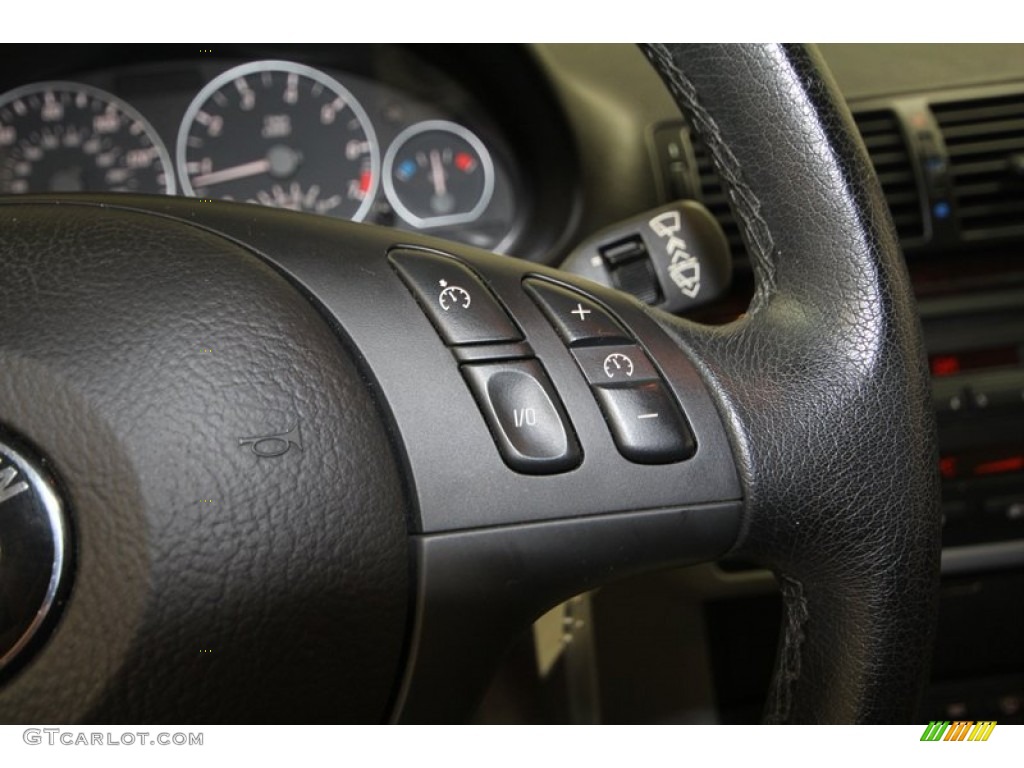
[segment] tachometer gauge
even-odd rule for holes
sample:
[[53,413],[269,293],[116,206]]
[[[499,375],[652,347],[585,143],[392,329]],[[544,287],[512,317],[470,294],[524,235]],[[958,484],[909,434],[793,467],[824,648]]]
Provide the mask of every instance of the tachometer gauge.
[[410,126],[397,136],[386,154],[384,164],[384,186],[390,204],[405,221],[417,228],[429,228],[470,223],[479,218],[489,204],[494,188],[494,170],[491,158],[485,146],[475,135],[462,126],[448,121],[432,120]]
[[127,192],[173,194],[175,189],[170,157],[164,145],[152,127],[137,111],[115,96],[87,85],[64,82],[41,82],[17,88],[0,97],[0,193],[79,192]]
[[324,214],[358,221],[364,218],[373,202],[379,175],[379,149],[369,117],[352,94],[334,79],[310,67],[282,61],[262,61],[243,65],[224,72],[203,88],[188,108],[178,135],[176,161],[185,192],[189,195],[252,202],[270,206]]

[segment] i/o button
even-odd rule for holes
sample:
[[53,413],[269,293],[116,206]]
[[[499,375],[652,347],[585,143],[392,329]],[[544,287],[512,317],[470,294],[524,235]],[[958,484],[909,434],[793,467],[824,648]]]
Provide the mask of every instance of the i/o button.
[[483,413],[503,460],[513,470],[529,474],[550,474],[569,470],[579,465],[581,454],[577,441],[554,388],[543,369],[535,359],[464,365],[462,371]]

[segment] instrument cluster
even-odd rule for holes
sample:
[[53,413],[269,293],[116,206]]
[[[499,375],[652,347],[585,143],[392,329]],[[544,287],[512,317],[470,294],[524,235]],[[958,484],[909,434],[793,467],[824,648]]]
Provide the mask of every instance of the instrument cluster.
[[470,109],[460,111],[362,76],[280,58],[238,62],[183,62],[109,69],[72,79],[38,80],[0,93],[0,194],[103,192],[163,194],[238,201],[414,230],[498,251],[508,250],[515,240],[520,209],[514,163],[497,130]]

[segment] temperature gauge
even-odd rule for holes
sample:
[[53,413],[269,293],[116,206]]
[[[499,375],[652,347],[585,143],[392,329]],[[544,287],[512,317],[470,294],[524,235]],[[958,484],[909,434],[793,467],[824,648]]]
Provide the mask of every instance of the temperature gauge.
[[487,149],[475,135],[460,125],[447,121],[434,120],[418,123],[402,131],[393,142],[384,158],[383,181],[389,202],[400,217],[416,228],[430,228],[469,223],[480,217],[490,202],[494,189],[494,167]]

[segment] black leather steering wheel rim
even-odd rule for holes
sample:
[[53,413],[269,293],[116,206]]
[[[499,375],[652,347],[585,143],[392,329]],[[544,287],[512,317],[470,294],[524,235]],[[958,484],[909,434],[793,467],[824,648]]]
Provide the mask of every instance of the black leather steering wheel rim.
[[735,551],[775,569],[784,599],[784,623],[766,719],[770,722],[908,722],[914,718],[918,694],[927,675],[936,607],[940,535],[937,455],[926,362],[908,276],[886,203],[849,113],[817,52],[802,46],[651,46],[644,49],[710,149],[744,230],[758,288],[748,315],[733,327],[711,332],[689,328],[678,332],[697,352],[722,397],[739,455],[749,517]]
[[[71,591],[50,638],[0,688],[0,719],[99,722],[465,720],[509,636],[554,602],[636,570],[706,561],[730,552],[776,570],[785,600],[785,620],[767,717],[768,722],[904,722],[912,719],[927,669],[935,610],[940,545],[935,441],[923,348],[906,271],[885,202],[851,120],[813,50],[787,46],[648,46],[644,50],[711,151],[744,228],[759,288],[748,314],[726,327],[708,328],[674,318],[559,272],[422,237],[242,205],[124,196],[14,198],[0,201],[0,257],[14,279],[0,283],[0,425],[50,465],[69,501],[78,555]],[[698,444],[693,457],[649,464],[620,456],[576,359],[524,285],[536,279],[607,311],[652,364],[652,376],[681,407]],[[523,472],[504,464],[464,379],[469,370],[511,362],[546,372],[581,449],[575,465]],[[466,344],[442,338],[424,313],[433,298],[397,274],[396,248],[456,272],[478,299],[491,293],[522,335]],[[278,440],[266,456],[253,449],[263,439]]]

